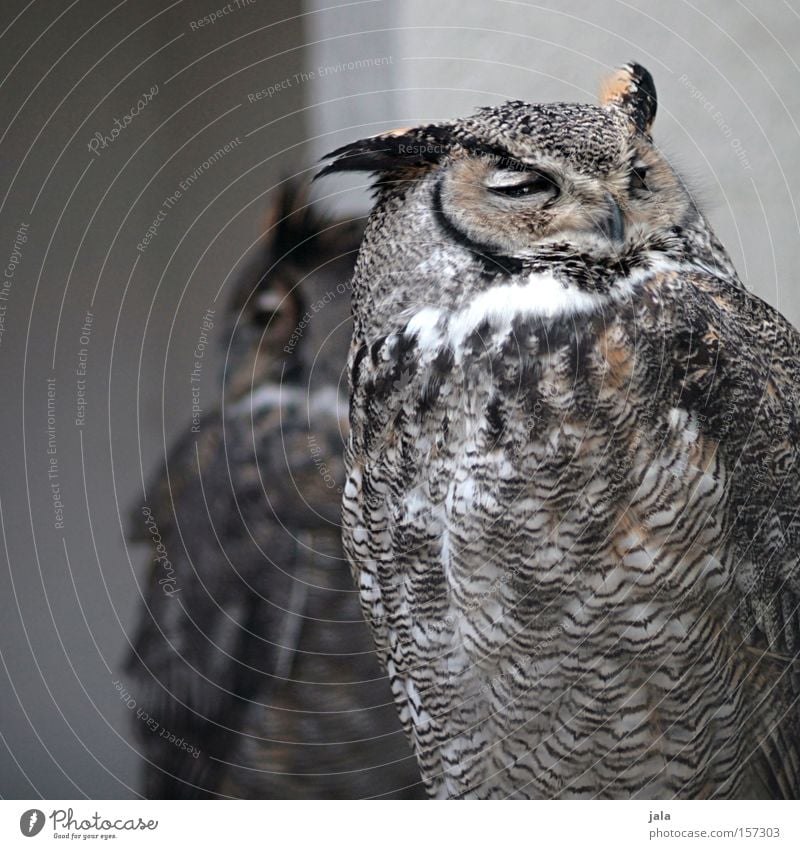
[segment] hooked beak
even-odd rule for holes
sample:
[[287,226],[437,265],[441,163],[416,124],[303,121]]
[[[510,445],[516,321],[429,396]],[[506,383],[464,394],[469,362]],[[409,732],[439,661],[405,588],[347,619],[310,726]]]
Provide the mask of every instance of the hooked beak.
[[620,207],[611,195],[607,193],[606,198],[606,214],[599,223],[599,229],[609,240],[617,244],[621,244],[624,240],[625,236],[625,222]]

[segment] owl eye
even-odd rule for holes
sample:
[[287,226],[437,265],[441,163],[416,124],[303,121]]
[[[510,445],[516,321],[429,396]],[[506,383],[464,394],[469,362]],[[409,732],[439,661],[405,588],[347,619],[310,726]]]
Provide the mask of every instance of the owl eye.
[[648,191],[647,178],[648,172],[649,170],[647,166],[642,165],[640,166],[636,166],[631,169],[631,189],[635,191]]
[[528,171],[524,172],[499,172],[487,181],[486,187],[490,192],[511,198],[518,199],[554,200],[559,195],[559,189],[553,179],[541,172]]
[[278,293],[272,292],[265,292],[256,298],[253,306],[252,319],[254,323],[260,326],[267,326],[281,311],[284,305],[284,299]]

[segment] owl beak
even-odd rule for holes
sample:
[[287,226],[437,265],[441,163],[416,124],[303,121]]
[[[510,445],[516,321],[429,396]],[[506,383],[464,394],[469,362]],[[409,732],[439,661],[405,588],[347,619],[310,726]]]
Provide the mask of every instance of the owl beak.
[[625,222],[620,207],[611,195],[607,193],[606,198],[606,215],[599,223],[599,228],[604,235],[611,241],[615,243],[623,243],[625,236]]

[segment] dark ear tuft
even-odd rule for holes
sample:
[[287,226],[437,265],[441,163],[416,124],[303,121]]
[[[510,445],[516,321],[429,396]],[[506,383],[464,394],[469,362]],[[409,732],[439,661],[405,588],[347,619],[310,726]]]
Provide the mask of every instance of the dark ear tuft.
[[616,106],[625,111],[642,133],[649,136],[657,108],[657,98],[653,77],[644,67],[634,62],[630,62],[605,79],[601,86],[600,99],[602,106]]
[[428,165],[439,160],[447,151],[444,128],[438,124],[425,127],[413,128],[403,128],[363,139],[344,146],[326,155],[322,160],[332,160],[316,175],[314,180],[332,173],[348,171],[367,171],[379,173],[391,172]]

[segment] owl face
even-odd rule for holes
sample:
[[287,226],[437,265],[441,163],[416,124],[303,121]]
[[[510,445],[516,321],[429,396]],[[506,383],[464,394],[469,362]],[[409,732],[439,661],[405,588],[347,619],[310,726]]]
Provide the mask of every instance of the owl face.
[[484,140],[477,134],[453,147],[449,154],[433,166],[429,179],[435,180],[435,207],[443,225],[475,250],[523,258],[549,245],[571,244],[578,253],[615,254],[683,221],[692,209],[690,199],[679,179],[646,135],[621,113],[602,107],[537,107],[524,104],[508,104],[503,115],[508,126],[528,128],[529,133],[509,132],[505,139],[497,130]]
[[[469,118],[453,122],[395,131],[351,144],[331,154],[332,162],[322,171],[367,170],[376,172],[379,198],[407,198],[406,214],[415,215],[414,195],[425,193],[441,236],[479,256],[497,256],[523,260],[550,252],[610,259],[650,248],[698,215],[687,191],[651,140],[650,132],[656,109],[655,89],[648,71],[632,63],[614,74],[604,85],[600,106],[567,103],[531,104],[513,100],[501,106],[482,109]],[[392,214],[402,219],[402,208]]]

